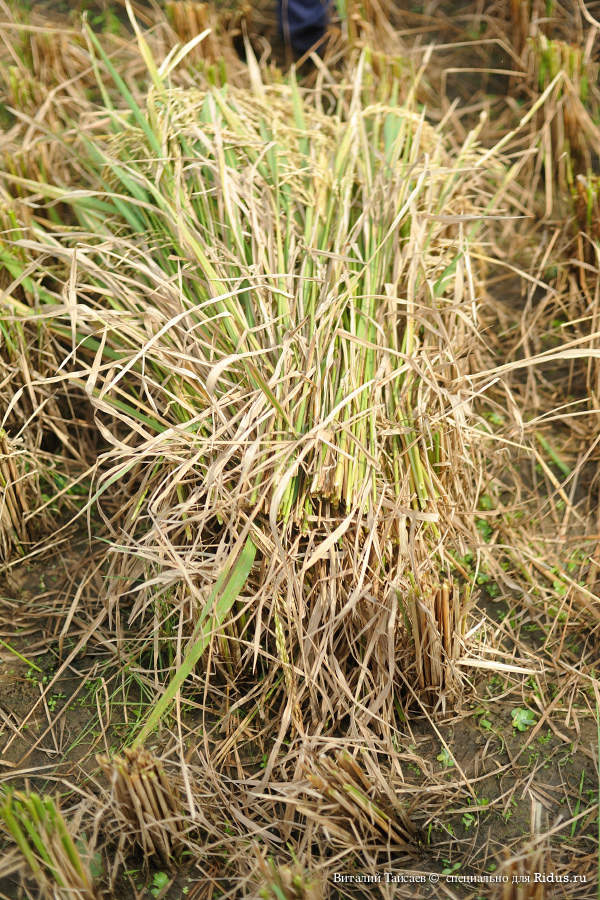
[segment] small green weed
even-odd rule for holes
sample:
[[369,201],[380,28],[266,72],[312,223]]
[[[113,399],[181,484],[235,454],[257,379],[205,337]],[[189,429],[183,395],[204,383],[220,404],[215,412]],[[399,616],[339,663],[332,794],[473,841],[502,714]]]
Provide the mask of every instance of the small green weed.
[[163,892],[170,882],[170,877],[166,872],[158,871],[153,874],[152,883],[150,890],[151,895],[156,898]]
[[449,768],[454,767],[455,763],[454,760],[446,747],[443,747],[441,752],[437,755],[436,759],[441,762],[444,767]]
[[471,813],[465,812],[462,817],[461,821],[465,830],[469,830],[476,822],[476,816]]
[[443,861],[445,865],[444,869],[442,871],[441,875],[451,875],[460,870],[461,866],[461,862],[452,863],[449,859],[444,859]]
[[510,711],[514,729],[522,732],[526,731],[536,723],[537,719],[535,715],[531,710],[518,707]]

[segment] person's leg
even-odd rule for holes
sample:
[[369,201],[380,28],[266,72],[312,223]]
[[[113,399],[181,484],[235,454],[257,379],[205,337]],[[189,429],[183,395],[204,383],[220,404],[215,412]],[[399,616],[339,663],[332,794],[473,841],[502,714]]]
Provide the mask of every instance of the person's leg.
[[329,19],[330,0],[278,0],[281,32],[286,45],[290,47],[296,56],[300,56],[304,54],[324,36]]

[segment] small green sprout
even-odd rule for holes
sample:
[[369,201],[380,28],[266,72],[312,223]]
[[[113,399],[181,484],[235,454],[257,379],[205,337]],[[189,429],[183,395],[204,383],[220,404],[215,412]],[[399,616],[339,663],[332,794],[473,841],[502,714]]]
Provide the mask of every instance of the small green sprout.
[[153,874],[152,885],[150,892],[153,897],[158,897],[161,892],[166,888],[169,883],[170,879],[169,875],[165,872],[159,871]]
[[455,763],[453,758],[445,746],[436,758],[443,766],[449,768],[454,767]]
[[462,817],[462,823],[465,829],[465,830],[469,830],[476,820],[476,816],[471,813],[465,812]]
[[452,863],[448,860],[444,858],[445,867],[442,871],[442,875],[450,875],[454,873],[460,869],[462,863],[458,862]]
[[521,732],[527,731],[532,726],[536,723],[536,716],[530,709],[516,708],[511,711],[511,717],[513,721],[513,728]]
[[478,726],[484,730],[489,731],[492,729],[492,724],[490,720],[486,716],[486,712],[483,708],[479,708],[476,712],[480,717],[478,720]]
[[480,518],[476,519],[476,525],[477,529],[485,542],[489,543],[492,537],[493,533],[492,527],[487,520]]

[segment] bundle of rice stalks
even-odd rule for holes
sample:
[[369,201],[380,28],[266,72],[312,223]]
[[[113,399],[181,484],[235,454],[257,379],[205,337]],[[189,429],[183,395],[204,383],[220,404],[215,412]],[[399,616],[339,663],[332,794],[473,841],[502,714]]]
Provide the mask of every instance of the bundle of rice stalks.
[[[6,555],[11,544],[21,547],[41,530],[46,532],[57,523],[47,509],[48,503],[59,509],[51,498],[59,484],[68,492],[67,483],[70,475],[80,474],[96,455],[90,445],[85,413],[81,417],[73,410],[71,393],[57,388],[56,383],[42,384],[51,372],[55,374],[59,363],[53,351],[53,337],[42,322],[23,322],[23,313],[29,318],[30,307],[23,300],[36,303],[42,298],[51,299],[42,284],[50,276],[50,267],[41,268],[39,277],[31,277],[29,252],[17,243],[25,240],[30,233],[33,217],[31,208],[18,198],[11,197],[0,185],[0,199],[4,204],[0,214],[0,387],[2,475],[1,481],[3,534],[2,551]],[[42,507],[46,507],[43,517],[34,525],[33,518]]]
[[[6,350],[14,355],[19,335],[24,334],[21,325],[9,319],[9,309],[15,309],[16,298],[21,299],[23,294],[19,294],[19,280],[14,277],[23,270],[29,256],[23,247],[14,247],[14,242],[22,240],[29,235],[29,229],[32,223],[32,210],[27,204],[12,196],[4,180],[0,180],[0,288],[2,292],[3,314],[0,324],[1,333],[6,343]],[[11,166],[10,154],[6,153],[3,162],[4,166]]]
[[409,47],[399,32],[404,28],[401,19],[410,14],[404,5],[395,4],[386,0],[370,0],[363,2],[350,0],[334,5],[340,16],[330,27],[324,54],[324,62],[329,69],[337,72],[337,78],[343,81],[342,71],[352,80],[356,65],[356,52],[363,52],[367,63],[364,75],[368,98],[367,102],[377,99],[386,104],[402,103],[409,95],[411,104],[416,100],[425,106],[435,105],[439,96],[440,79],[444,68],[444,61],[432,60],[431,48],[423,50],[424,59],[420,60],[415,46]]
[[594,52],[594,30],[582,13],[583,4],[569,1],[557,3],[552,0],[500,0],[499,4],[492,3],[488,14],[492,22],[497,14],[498,38],[505,42],[507,33],[511,44],[511,55],[523,74],[511,78],[511,95],[519,94],[522,98],[535,103],[536,112],[527,131],[521,130],[524,165],[520,177],[522,182],[530,186],[529,209],[537,208],[536,192],[544,192],[544,214],[549,217],[553,211],[564,215],[570,187],[576,174],[584,172],[591,167],[600,137],[600,93],[598,89],[598,64]]
[[[600,266],[600,177],[589,170],[586,175],[577,175],[572,191],[575,230],[576,234],[574,252],[571,240],[566,248],[571,263],[561,269],[556,286],[557,290],[567,298],[564,302],[570,312],[570,316],[573,321],[572,329],[576,337],[584,338],[587,348],[596,352],[600,349],[598,337],[600,330],[600,284],[597,271]],[[583,364],[585,368],[585,387],[593,410],[600,410],[600,361],[590,356]],[[591,434],[595,434],[596,425],[594,421]]]
[[[40,108],[47,94],[42,84],[29,73],[20,66],[0,66],[0,77],[2,85],[2,90],[8,101],[8,105],[16,109],[32,112]],[[50,120],[52,125],[56,127],[59,120],[55,117]]]
[[51,900],[73,898],[77,900],[95,900],[98,895],[95,889],[89,867],[56,803],[50,797],[16,791],[6,793],[0,806],[0,823],[5,831],[17,845],[39,892],[37,896]]
[[[324,661],[333,652],[350,664],[341,702],[349,704],[348,690],[376,709],[393,704],[391,681],[402,639],[396,590],[411,587],[407,569],[431,567],[430,546],[444,567],[444,546],[456,540],[476,499],[464,471],[478,466],[480,432],[470,427],[468,376],[476,361],[476,311],[481,274],[470,250],[476,229],[478,190],[486,185],[492,152],[480,153],[475,131],[453,155],[440,134],[411,108],[375,99],[365,56],[357,63],[351,100],[341,99],[337,114],[324,115],[319,93],[303,96],[295,84],[268,86],[251,66],[254,92],[234,88],[185,91],[169,88],[156,68],[146,110],[140,107],[93,35],[89,38],[122,94],[122,111],[104,110],[114,126],[110,136],[103,121],[85,137],[77,164],[87,186],[86,192],[26,184],[51,203],[61,200],[80,227],[50,226],[40,205],[27,252],[49,253],[65,279],[49,304],[52,333],[63,338],[73,385],[86,395],[110,448],[99,460],[95,499],[119,491],[119,518],[105,517],[119,552],[113,556],[110,609],[130,590],[138,647],[174,647],[177,617],[201,626],[198,648],[206,648],[229,613],[238,615],[242,663],[253,661],[265,643],[275,595],[285,598],[289,664],[307,675],[315,717],[331,703],[332,690]],[[243,547],[250,547],[257,562],[246,570],[251,599],[236,607],[243,580],[217,600],[214,575],[234,572]]]
[[[555,235],[555,251],[553,256],[560,263],[552,271],[545,274],[551,284],[545,296],[538,299],[536,312],[542,325],[538,326],[539,333],[556,342],[558,323],[562,340],[567,347],[580,346],[580,357],[569,360],[566,384],[566,395],[579,401],[579,421],[573,431],[573,446],[579,445],[585,461],[595,450],[595,440],[597,433],[597,411],[600,407],[600,367],[598,359],[600,320],[600,283],[598,277],[598,267],[600,263],[600,178],[588,169],[586,175],[578,174],[571,183],[568,197],[569,205],[568,212]],[[559,463],[558,467],[566,478],[570,475],[571,468]],[[547,349],[547,345],[540,342],[534,347],[538,353]],[[582,430],[589,426],[589,439],[582,440]],[[589,420],[583,416],[587,408],[591,413]],[[566,424],[571,425],[570,417],[565,417]]]
[[248,3],[210,3],[193,0],[172,0],[165,4],[163,14],[169,26],[164,27],[164,19],[157,19],[157,34],[172,40],[173,32],[183,45],[189,47],[186,68],[189,76],[195,70],[202,73],[212,84],[224,84],[228,81],[239,80],[241,84],[245,83],[244,67],[241,60],[245,54],[245,41],[249,39],[254,45],[256,37],[253,21],[256,7]]
[[333,845],[346,847],[355,845],[369,855],[380,851],[412,855],[417,851],[421,838],[419,831],[396,798],[394,793],[383,781],[381,770],[377,771],[378,783],[363,770],[355,758],[345,751],[339,751],[335,757],[324,754],[310,761],[306,769],[306,775],[313,790],[308,795],[314,802],[308,807],[302,805],[299,810],[319,823],[328,839]]
[[[4,145],[8,155],[18,155],[24,161],[40,152],[51,155],[51,163],[42,169],[50,181],[71,147],[73,134],[86,130],[85,115],[94,108],[89,99],[98,92],[98,69],[103,70],[103,63],[91,58],[81,19],[77,20],[77,10],[60,28],[61,12],[37,3],[31,11],[18,4],[9,6],[0,0],[0,87],[3,97],[2,112],[13,127]],[[137,79],[147,77],[147,68],[134,43],[123,29],[117,33],[103,33],[102,40],[111,58],[116,59],[119,71],[127,73],[135,96]],[[170,31],[163,16],[164,28],[148,36],[147,45],[154,58],[161,61],[171,47],[172,41],[165,42],[164,31]],[[110,104],[115,95],[108,77],[103,85],[105,101]],[[179,74],[178,70],[173,77],[176,82]]]
[[469,594],[468,587],[462,591],[456,582],[445,581],[441,584],[413,590],[403,605],[410,622],[410,628],[414,643],[418,687],[425,701],[445,711],[447,703],[451,703],[459,697],[461,688],[461,677],[454,662],[464,654],[464,638]]
[[[15,440],[5,430],[9,416],[5,415],[15,400],[14,394],[23,351],[24,335],[23,325],[14,321],[13,309],[5,302],[0,317],[0,407],[2,414],[0,421],[0,560],[7,561],[13,549],[24,555],[24,545],[31,539],[25,518],[30,511],[32,463],[22,438]],[[24,232],[18,225],[19,218],[27,226],[30,220],[28,211],[16,207],[8,196],[0,190],[0,201],[4,201],[4,207],[0,212],[0,260],[5,240],[23,237]],[[11,286],[12,278],[9,269],[0,267],[0,292],[7,293]],[[26,255],[21,251],[19,255],[19,265],[26,264]]]
[[4,101],[8,107],[35,120],[40,125],[44,122],[49,129],[55,132],[75,117],[85,103],[85,91],[95,86],[94,72],[90,68],[83,35],[69,28],[59,29],[44,24],[43,18],[35,17],[33,23],[22,21],[11,14],[0,27],[0,40],[11,47],[10,54],[0,52],[0,85],[3,89]]
[[223,53],[222,46],[223,40],[231,41],[242,34],[244,29],[250,31],[252,16],[252,7],[249,3],[214,6],[211,4],[194,0],[171,0],[165,4],[165,12],[170,25],[183,43],[189,42],[208,28],[212,31],[199,49],[204,57],[208,56],[212,59],[218,59]]
[[342,23],[346,28],[349,47],[360,46],[378,47],[381,51],[385,49],[389,51],[390,47],[398,48],[398,40],[394,28],[394,21],[397,16],[397,10],[392,2],[374,0],[346,0],[339,6]]
[[527,66],[531,81],[541,95],[556,79],[556,87],[541,111],[544,115],[538,118],[538,127],[547,131],[544,141],[545,167],[553,173],[560,188],[564,190],[576,174],[587,171],[591,168],[593,155],[596,151],[599,134],[597,124],[600,120],[600,98],[597,87],[599,68],[586,54],[584,48],[553,39],[548,39],[543,33],[529,42]]
[[[121,243],[137,241],[143,254],[149,237],[153,260],[142,269],[140,256],[126,267],[153,291],[159,277],[181,273],[184,304],[180,320],[197,320],[202,341],[215,344],[193,360],[207,371],[206,391],[185,389],[172,409],[187,422],[186,398],[192,396],[200,411],[228,396],[232,375],[260,391],[273,409],[258,433],[294,434],[308,458],[302,467],[306,475],[291,473],[277,507],[284,520],[304,521],[310,496],[347,508],[371,508],[375,494],[374,452],[380,443],[370,389],[375,387],[397,428],[388,450],[405,448],[411,463],[407,473],[421,509],[440,494],[448,448],[443,429],[433,427],[424,442],[413,431],[415,419],[428,404],[416,397],[423,388],[408,362],[395,369],[389,364],[421,355],[430,346],[431,328],[422,315],[425,307],[448,328],[456,328],[462,339],[457,351],[463,356],[469,327],[456,306],[464,296],[466,235],[456,250],[453,231],[446,224],[453,211],[458,224],[472,206],[456,189],[458,167],[476,159],[468,149],[452,167],[456,177],[450,178],[441,143],[423,121],[406,110],[355,110],[352,124],[310,113],[314,127],[306,131],[300,96],[269,92],[269,123],[263,99],[232,92],[226,105],[219,93],[194,94],[173,92],[156,101],[157,128],[169,125],[169,160],[156,166],[146,154],[155,150],[158,135],[127,128],[104,149],[97,145],[89,182],[122,193],[110,218],[111,200],[73,198],[71,209],[84,226],[95,226],[98,236],[108,237],[118,229]],[[383,146],[387,161],[379,171],[373,151],[362,161],[350,141],[356,123],[365,152],[370,138]],[[309,423],[321,420],[330,432],[320,450],[301,437]],[[443,384],[460,374],[460,362],[447,348],[440,358]],[[319,382],[300,382],[290,397],[286,391],[301,371],[311,372],[320,360]],[[102,254],[94,253],[101,268],[92,265],[90,275],[100,284],[104,276]],[[179,322],[165,322],[160,335],[175,337]],[[153,306],[162,320],[170,300],[157,298]],[[443,222],[426,212],[442,203],[447,211]],[[71,244],[69,235],[46,244],[62,255],[60,244]],[[195,256],[200,266],[199,279],[184,264]],[[82,250],[78,278],[88,267],[88,250]],[[445,410],[447,398],[433,395],[433,404]],[[133,298],[124,296],[112,304],[117,310]],[[393,469],[389,473],[402,495],[401,482]],[[323,371],[334,379],[324,392]],[[154,347],[159,331],[148,322]],[[337,412],[348,426],[338,433]],[[306,206],[309,195],[318,197],[316,207]],[[277,372],[273,388],[263,380]],[[262,349],[259,335],[275,346]],[[178,374],[185,380],[191,359]],[[422,169],[423,153],[429,154],[427,169]],[[109,295],[124,292],[112,283]],[[263,160],[257,155],[262,145],[268,150]],[[321,463],[311,474],[311,459]],[[289,113],[297,119],[290,130]],[[137,150],[138,163],[128,163]],[[385,294],[375,302],[377,288]],[[344,364],[333,369],[335,357]]]
[[113,811],[118,823],[120,842],[142,850],[145,866],[153,858],[158,857],[162,864],[170,868],[174,867],[185,846],[186,830],[178,784],[166,776],[160,762],[149,752],[143,749],[125,749],[122,757],[97,756],[97,761],[111,784],[111,799]]
[[581,14],[581,8],[576,0],[507,0],[499,0],[489,4],[488,14],[492,16],[497,15],[503,22],[503,32],[507,35],[516,54],[521,57],[525,68],[530,42],[537,39],[542,35],[570,42],[575,46],[582,46],[585,38],[589,38],[589,23]]
[[540,19],[544,18],[552,14],[553,0],[508,0],[507,7],[507,17],[510,24],[510,34],[512,45],[520,56],[526,48],[528,40],[538,32]]
[[[56,140],[52,134],[46,139],[36,140],[26,147],[22,143],[19,136],[21,130],[16,128],[15,141],[7,140],[0,154],[2,170],[19,179],[28,179],[44,182],[58,177],[62,183],[69,183],[73,175],[73,170],[66,155],[63,140]],[[28,191],[15,182],[9,189],[10,196],[9,203],[16,198],[24,196]],[[22,206],[19,221],[27,223],[31,222],[31,211]],[[14,225],[3,233],[11,238],[15,236],[16,219]]]
[[79,77],[86,71],[85,84],[88,88],[93,85],[93,75],[88,68],[83,36],[76,32],[66,33],[62,30],[46,29],[27,31],[20,53],[33,77],[47,89]]

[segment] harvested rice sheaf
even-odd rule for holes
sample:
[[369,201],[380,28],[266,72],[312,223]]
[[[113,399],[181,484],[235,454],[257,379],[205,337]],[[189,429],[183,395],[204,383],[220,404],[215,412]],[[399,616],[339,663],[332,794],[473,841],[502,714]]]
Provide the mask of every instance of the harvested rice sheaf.
[[25,867],[36,888],[35,896],[47,900],[97,900],[98,895],[90,870],[90,862],[84,840],[74,834],[61,813],[58,802],[46,795],[16,791],[9,791],[0,796],[0,826],[17,846]]
[[[406,110],[355,109],[350,123],[312,113],[307,123],[298,97],[276,91],[259,98],[229,89],[226,102],[222,93],[173,92],[150,99],[156,132],[129,129],[99,149],[103,163],[91,178],[120,194],[110,217],[108,198],[101,217],[90,202],[73,200],[74,213],[99,236],[118,242],[105,250],[80,244],[79,278],[86,271],[91,252],[94,281],[109,288],[102,301],[92,300],[94,310],[109,317],[123,306],[123,337],[112,323],[111,342],[127,356],[127,322],[138,314],[120,277],[132,273],[148,307],[145,331],[152,336],[139,355],[168,373],[177,395],[149,382],[156,408],[185,425],[190,419],[189,397],[200,417],[198,436],[213,433],[202,415],[216,404],[236,425],[227,429],[238,445],[227,451],[230,460],[242,460],[236,475],[267,467],[265,475],[238,481],[234,491],[242,504],[254,503],[271,467],[286,477],[262,499],[266,512],[278,487],[277,514],[300,525],[324,500],[341,509],[374,509],[381,477],[396,496],[423,509],[443,496],[444,483],[455,479],[448,466],[452,440],[469,408],[460,404],[460,378],[468,369],[467,352],[475,335],[471,305],[477,287],[467,282],[468,241],[443,221],[472,211],[468,196],[453,188],[464,176],[445,155],[442,143],[422,119]],[[265,466],[265,447],[285,457]],[[166,360],[175,345],[179,366],[175,373]],[[92,309],[80,320],[84,331],[93,329]],[[161,141],[169,161],[152,159]],[[127,366],[134,380],[140,379],[141,365]],[[435,382],[426,379],[430,366],[436,367]],[[66,234],[60,242],[65,251],[73,239]],[[253,401],[250,418],[239,415]],[[180,272],[181,290],[171,280]],[[459,161],[474,163],[472,152]],[[191,351],[180,355],[181,341]]]
[[185,846],[184,840],[186,827],[178,785],[167,777],[159,761],[149,752],[143,749],[133,750],[125,749],[122,757],[109,758],[101,755],[96,759],[112,786],[111,801],[121,835],[127,844],[143,850],[145,865],[153,857],[158,857],[163,865],[173,867]]
[[[349,668],[337,701],[344,707],[358,701],[377,718],[393,701],[393,673],[409,651],[398,603],[427,576],[431,584],[450,563],[447,554],[469,531],[467,512],[474,508],[481,436],[470,408],[469,374],[477,364],[477,307],[483,272],[471,249],[481,229],[478,219],[494,205],[488,187],[493,154],[478,150],[476,130],[457,151],[413,108],[381,99],[364,53],[352,69],[352,92],[327,116],[322,93],[302,93],[295,84],[268,86],[251,66],[252,91],[233,88],[171,89],[156,68],[145,108],[139,107],[115,71],[112,76],[122,93],[121,111],[107,111],[79,145],[77,165],[87,191],[39,187],[40,196],[62,203],[79,227],[51,227],[40,208],[29,251],[48,252],[65,270],[49,327],[63,337],[74,384],[86,393],[109,449],[98,459],[96,493],[101,511],[118,491],[119,515],[104,514],[119,552],[112,557],[110,610],[129,592],[137,646],[151,650],[158,666],[154,621],[161,621],[160,647],[171,648],[178,616],[197,624],[209,611],[215,578],[246,540],[255,546],[256,564],[214,615],[220,625],[230,609],[237,619],[228,637],[237,645],[236,665],[249,663],[267,640],[275,655],[285,631],[288,674],[298,682],[294,719],[307,704],[317,721],[332,693],[326,661],[332,653]],[[274,597],[282,597],[278,643],[274,639]]]

